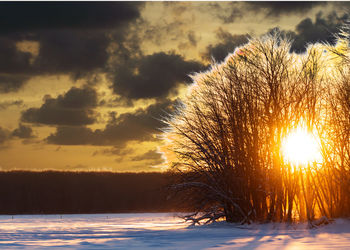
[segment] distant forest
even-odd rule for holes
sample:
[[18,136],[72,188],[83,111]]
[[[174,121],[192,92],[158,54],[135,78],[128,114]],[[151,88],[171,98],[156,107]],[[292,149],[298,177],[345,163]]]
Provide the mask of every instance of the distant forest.
[[8,172],[0,172],[0,214],[56,214],[79,213],[113,213],[136,212],[163,212],[178,211],[182,210],[178,208],[179,202],[173,198],[169,197],[167,189],[170,179],[170,174],[166,173],[121,173],[99,172],[64,172],[48,171],[40,172],[18,171],[12,171]]

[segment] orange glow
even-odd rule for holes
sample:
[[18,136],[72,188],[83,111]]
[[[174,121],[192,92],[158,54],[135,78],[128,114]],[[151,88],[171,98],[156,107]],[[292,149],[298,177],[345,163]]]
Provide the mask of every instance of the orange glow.
[[308,132],[305,128],[300,127],[288,134],[286,138],[282,141],[282,151],[284,159],[288,162],[292,164],[299,165],[305,165],[312,162],[322,162],[322,157],[320,151],[319,144],[317,139],[312,133]]

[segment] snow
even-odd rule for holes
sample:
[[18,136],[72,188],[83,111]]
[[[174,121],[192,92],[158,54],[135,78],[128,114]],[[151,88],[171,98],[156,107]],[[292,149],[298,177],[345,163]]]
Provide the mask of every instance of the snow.
[[175,215],[164,213],[142,213],[138,214],[100,214],[78,215],[17,215],[13,217],[8,215],[0,215],[0,249],[138,249],[254,249],[319,249],[350,248],[350,220],[338,219],[332,224],[314,229],[307,229],[307,224],[290,225],[284,224],[271,224],[235,225],[222,222],[204,226],[191,226]]

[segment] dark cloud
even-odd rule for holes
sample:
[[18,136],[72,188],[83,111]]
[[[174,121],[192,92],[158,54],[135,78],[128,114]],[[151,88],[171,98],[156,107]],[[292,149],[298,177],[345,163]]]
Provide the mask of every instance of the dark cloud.
[[10,131],[1,127],[0,128],[0,145],[2,145],[7,141],[10,139]]
[[18,90],[24,85],[26,81],[30,79],[30,76],[24,75],[19,75],[21,74],[15,75],[16,74],[12,75],[2,74],[0,72],[0,92],[5,93],[16,91]]
[[[18,50],[16,46],[16,40],[6,37],[0,37],[0,52],[1,56],[0,65],[0,72],[13,73],[24,72],[28,73],[30,69],[30,64],[31,54],[27,52],[23,52]],[[0,10],[1,8],[1,3],[0,5]]]
[[97,95],[95,90],[88,87],[84,88],[80,88],[72,87],[68,92],[63,95],[60,95],[56,98],[46,97],[43,105],[39,108],[30,108],[24,111],[21,117],[21,121],[25,122],[52,125],[64,125],[77,126],[91,124],[95,122],[95,114],[93,110],[97,105]]
[[217,32],[217,38],[221,41],[216,44],[207,46],[205,53],[204,52],[202,56],[204,60],[211,61],[212,58],[217,61],[219,61],[219,62],[224,60],[228,54],[234,52],[235,48],[240,46],[248,42],[248,39],[251,37],[247,34],[237,35],[233,35],[230,33],[220,28]]
[[[104,67],[108,59],[107,49],[110,41],[106,34],[112,30],[119,29],[120,41],[126,35],[129,24],[140,16],[140,8],[145,4],[141,3],[116,2],[88,3],[60,2],[54,3],[43,2],[33,3],[18,2],[13,3],[0,3],[0,92],[17,91],[31,76],[50,74],[69,74],[75,79],[82,78],[93,71],[100,70]],[[39,50],[37,55],[18,49],[17,44],[25,41],[29,41],[38,43]]]
[[5,128],[4,130],[1,126],[0,129],[0,144],[4,144],[4,143],[9,137],[9,133]]
[[130,141],[152,141],[156,140],[153,134],[159,132],[165,125],[161,120],[163,117],[172,112],[173,107],[176,103],[176,101],[165,100],[164,102],[151,105],[145,109],[139,109],[133,113],[125,113],[116,117],[115,114],[111,114],[111,119],[103,130],[98,129],[93,131],[92,129],[86,127],[60,126],[57,128],[56,132],[47,137],[47,142],[52,144],[67,145],[81,145],[85,144],[96,145],[114,145],[118,148]]
[[94,133],[90,128],[84,127],[61,126],[60,126],[55,130],[57,131],[46,138],[47,142],[51,144],[64,145],[79,145],[94,144],[95,138],[96,137]]
[[[30,77],[35,74],[36,70],[32,67],[31,62],[32,54],[28,52],[19,51],[16,45],[17,41],[15,39],[7,37],[0,37],[0,55],[1,53],[0,62],[0,92],[5,93],[12,92],[16,91],[21,88]],[[1,3],[0,8],[1,10]]]
[[[336,41],[336,35],[348,19],[348,15],[339,16],[334,12],[326,16],[324,16],[321,12],[316,15],[315,22],[310,18],[303,19],[296,27],[294,31],[281,30],[277,27],[269,30],[266,34],[278,33],[282,36],[292,40],[293,41],[291,51],[301,53],[305,51],[308,44],[319,42],[326,42],[332,44]],[[217,37],[219,41],[217,44],[211,44],[207,46],[206,51],[202,54],[203,59],[209,61],[212,57],[217,61],[223,61],[228,54],[233,52],[235,48],[247,42],[250,37],[248,34],[242,35],[234,35],[220,28],[217,32]]]
[[54,74],[61,73],[71,73],[73,76],[78,78],[79,76],[96,69],[104,67],[108,57],[107,48],[109,41],[104,32],[94,31],[89,30],[85,31],[76,31],[66,30],[64,31],[47,31],[39,38],[40,48],[39,54],[35,60],[33,67],[36,71],[41,72]]
[[257,13],[260,12],[264,11],[265,12],[267,17],[279,17],[282,15],[298,14],[300,15],[305,14],[311,10],[313,8],[317,6],[327,5],[327,2],[313,1],[268,1],[248,2],[248,1],[244,3],[247,5],[247,10],[253,11]]
[[294,41],[292,46],[292,50],[297,52],[301,52],[305,51],[305,47],[308,43],[323,42],[327,42],[332,44],[336,41],[335,34],[339,33],[341,28],[348,19],[348,15],[344,15],[339,17],[336,13],[328,14],[330,15],[323,17],[322,13],[318,13],[314,22],[309,18],[302,20],[296,27]]
[[19,124],[19,127],[12,131],[11,136],[13,137],[17,137],[23,139],[28,139],[36,137],[34,136],[32,128],[28,126],[21,124]]
[[24,139],[30,139],[35,137],[31,128],[27,126],[20,124],[18,125],[20,126],[12,131],[11,131],[7,129],[0,127],[0,149],[7,145],[7,142],[17,137],[17,138]]
[[131,159],[133,161],[146,161],[153,165],[164,163],[164,159],[161,156],[163,155],[156,150],[150,150],[145,153],[141,155],[136,156]]
[[0,110],[3,110],[8,108],[12,106],[16,106],[19,107],[23,105],[23,100],[16,100],[14,101],[6,101],[0,102]]
[[345,10],[348,14],[350,7],[350,2],[348,1],[333,1],[335,2],[331,1],[333,2],[328,2],[329,6],[330,4],[337,10],[343,11]]
[[120,157],[126,156],[134,152],[134,149],[125,147],[123,146],[118,145],[111,148],[99,150],[97,150],[93,152],[93,156],[99,155],[99,154],[111,156],[115,156],[116,155]]
[[49,29],[104,29],[116,27],[122,23],[139,17],[139,8],[142,3],[128,2],[80,2],[38,2],[34,3],[24,2],[16,2],[10,3],[1,3],[0,14],[0,33],[8,33],[33,31]]
[[231,2],[222,4],[220,3],[209,3],[207,7],[211,13],[213,13],[216,17],[220,19],[225,23],[231,23],[248,15],[253,15],[262,14],[266,18],[278,18],[283,15],[302,15],[307,13],[315,7],[329,4],[326,2],[321,2],[311,1],[307,2],[301,1],[296,2],[292,1],[247,1],[245,2]]
[[208,7],[208,11],[225,23],[231,23],[244,16],[244,12],[246,12],[242,9],[244,8],[244,3],[240,2],[231,2],[227,4],[229,5],[224,5],[214,2],[216,3],[209,3],[207,7]]
[[17,49],[16,45],[16,41],[10,38],[0,37],[0,56],[1,54],[0,63],[0,92],[5,92],[5,93],[18,90],[29,78],[30,70],[30,64],[31,54],[27,52],[22,52]]
[[336,36],[342,28],[348,19],[348,15],[339,16],[334,12],[324,17],[321,12],[316,15],[315,22],[310,18],[306,18],[301,21],[296,27],[294,31],[281,30],[277,27],[269,30],[266,34],[271,34],[276,32],[285,37],[292,40],[292,44],[291,51],[299,53],[305,52],[307,45],[319,42],[324,43],[334,44],[336,40]]
[[168,54],[163,52],[159,52],[151,55],[143,56],[139,58],[129,60],[128,63],[117,65],[112,77],[113,81],[113,88],[116,94],[132,99],[149,98],[164,98],[177,87],[179,83],[191,81],[189,74],[204,69],[203,65],[195,61],[188,61],[179,55],[175,54]]
[[113,108],[118,107],[129,107],[129,108],[134,106],[133,100],[130,99],[125,97],[120,96],[118,97],[114,97],[110,99],[102,99],[99,104],[100,107],[104,106],[105,107]]
[[[296,27],[294,31],[281,30],[277,27],[269,30],[267,33],[271,34],[277,32],[281,35],[290,39],[293,41],[291,50],[299,53],[304,52],[309,43],[324,42],[333,44],[336,39],[335,33],[336,35],[348,19],[348,15],[339,16],[334,12],[326,16],[324,16],[321,12],[316,15],[315,22],[310,18],[303,19]],[[247,42],[250,37],[248,34],[240,35],[234,35],[220,28],[217,32],[217,37],[219,41],[217,44],[209,44],[202,56],[206,61],[211,60],[211,56],[217,61],[223,61],[228,54],[234,51],[235,48]],[[283,5],[281,2],[275,6]],[[260,4],[260,1],[253,4]],[[301,3],[300,7],[304,5]]]

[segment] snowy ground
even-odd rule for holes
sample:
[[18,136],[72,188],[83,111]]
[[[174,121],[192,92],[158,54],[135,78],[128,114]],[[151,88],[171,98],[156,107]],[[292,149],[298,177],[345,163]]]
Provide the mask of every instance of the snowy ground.
[[172,214],[155,213],[153,214],[104,214],[82,215],[33,215],[13,216],[0,216],[0,249],[231,249],[235,248],[246,249],[300,249],[304,248],[311,249],[333,249],[338,248],[349,249],[350,243],[350,220],[338,220],[333,224],[309,230],[305,224],[296,225],[288,227],[284,224],[273,224],[242,226],[232,225],[222,222],[206,226],[191,227]]

